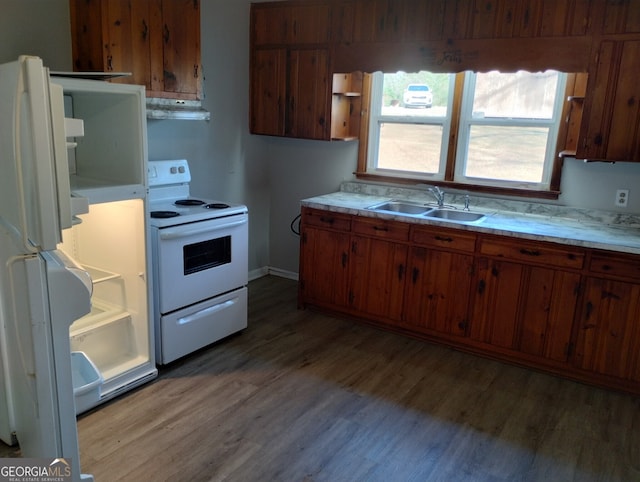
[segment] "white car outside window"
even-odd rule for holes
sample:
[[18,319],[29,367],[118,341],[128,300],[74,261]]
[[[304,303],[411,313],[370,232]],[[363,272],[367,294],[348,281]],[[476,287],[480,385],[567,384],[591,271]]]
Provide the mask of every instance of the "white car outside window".
[[424,107],[428,108],[432,107],[432,93],[430,87],[425,84],[409,84],[404,92],[403,99],[403,103],[405,107]]

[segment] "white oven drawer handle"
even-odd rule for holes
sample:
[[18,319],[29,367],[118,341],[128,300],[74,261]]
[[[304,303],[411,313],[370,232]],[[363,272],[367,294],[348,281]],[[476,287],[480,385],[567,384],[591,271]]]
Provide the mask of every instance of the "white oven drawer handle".
[[246,217],[245,219],[219,225],[206,227],[195,227],[190,229],[168,230],[160,232],[160,239],[165,240],[176,239],[225,229],[241,225],[247,223]]
[[188,316],[180,318],[176,321],[178,325],[184,325],[196,321],[213,313],[220,311],[229,307],[235,304],[238,300],[238,298],[235,298],[212,306],[204,309]]

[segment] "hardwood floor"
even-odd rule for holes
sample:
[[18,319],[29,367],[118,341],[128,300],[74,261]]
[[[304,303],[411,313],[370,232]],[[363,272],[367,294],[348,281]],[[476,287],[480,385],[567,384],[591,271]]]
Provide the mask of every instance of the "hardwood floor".
[[296,309],[296,282],[268,276],[250,284],[249,327],[246,331],[161,369],[159,379],[78,418],[82,471],[94,474],[96,481],[464,481],[640,481],[640,399],[599,389],[421,342],[348,321]]

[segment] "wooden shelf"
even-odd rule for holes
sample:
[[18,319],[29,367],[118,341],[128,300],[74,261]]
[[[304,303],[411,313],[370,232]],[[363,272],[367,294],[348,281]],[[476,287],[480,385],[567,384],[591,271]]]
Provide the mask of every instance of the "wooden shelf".
[[337,73],[333,74],[332,93],[331,122],[331,140],[348,141],[358,140],[359,136],[361,106],[362,72],[354,72],[352,73]]

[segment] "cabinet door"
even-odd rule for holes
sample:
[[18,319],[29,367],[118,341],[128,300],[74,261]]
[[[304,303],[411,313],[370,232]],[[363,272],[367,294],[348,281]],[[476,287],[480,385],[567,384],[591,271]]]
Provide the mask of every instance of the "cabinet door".
[[580,275],[551,268],[524,265],[518,263],[480,258],[478,262],[478,278],[473,306],[471,333],[472,339],[494,346],[539,357],[563,362],[567,360],[571,337],[572,323],[576,307],[580,279]]
[[281,136],[285,136],[286,69],[287,60],[285,49],[261,49],[253,51],[251,63],[251,94],[250,121],[251,133],[258,134]]
[[300,280],[301,298],[302,303],[320,304],[330,308],[337,307],[346,307],[348,303],[347,295],[348,291],[347,285],[349,254],[349,233],[322,229],[314,227],[305,226],[301,234]]
[[427,333],[434,332],[450,335],[466,336],[468,323],[468,302],[472,286],[473,256],[419,247],[412,247],[409,254],[403,324],[414,330]]
[[635,76],[628,73],[637,71],[640,64],[640,40],[631,40],[627,41],[603,41],[600,46],[597,58],[597,64],[593,69],[595,73],[589,77],[587,92],[584,102],[584,112],[580,136],[575,157],[587,159],[602,159],[614,161],[640,161],[640,87]]
[[104,0],[100,2],[72,1],[70,5],[73,45],[74,69],[80,71],[129,72],[131,76],[114,79],[114,82],[145,85],[148,90],[151,85],[152,58],[150,50],[154,18],[160,10],[159,0],[144,2],[131,2],[127,0]]
[[286,124],[286,136],[309,139],[328,140],[330,135],[330,104],[329,100],[330,92],[328,53],[327,49],[298,49],[288,51],[288,81]]
[[251,4],[251,33],[254,46],[306,44],[320,44],[328,42],[331,30],[330,25],[330,5],[324,2],[308,2],[308,4],[280,5],[271,3],[265,5]]
[[581,369],[618,378],[640,382],[640,284],[595,278],[589,278],[586,282],[585,296],[579,321],[574,360],[574,364]]
[[401,316],[407,249],[406,245],[384,240],[360,236],[354,236],[351,241],[350,304],[359,313],[387,320],[399,320]]
[[198,0],[162,0],[162,47],[161,52],[152,51],[152,56],[156,58],[161,54],[162,62],[162,70],[155,69],[151,88],[152,91],[159,91],[172,94],[172,97],[189,99],[200,98],[201,78],[200,53],[200,6]]

